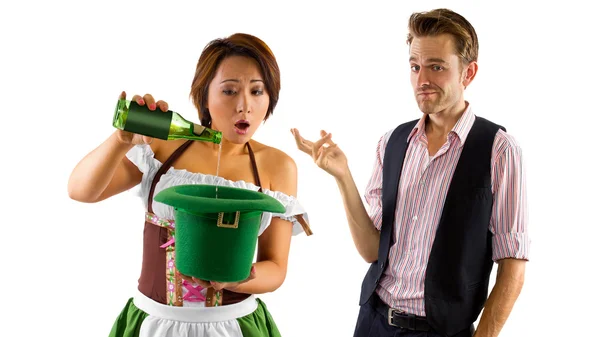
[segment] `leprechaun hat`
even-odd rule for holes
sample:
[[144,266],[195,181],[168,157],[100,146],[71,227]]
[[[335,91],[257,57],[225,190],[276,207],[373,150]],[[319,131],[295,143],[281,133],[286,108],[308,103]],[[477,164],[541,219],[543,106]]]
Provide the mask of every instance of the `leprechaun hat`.
[[154,200],[174,207],[175,219],[175,243],[176,247],[175,264],[180,273],[207,281],[228,282],[238,282],[248,278],[255,253],[262,212],[285,213],[285,207],[277,200],[263,193],[245,189],[221,186],[194,184],[173,186],[157,193]]

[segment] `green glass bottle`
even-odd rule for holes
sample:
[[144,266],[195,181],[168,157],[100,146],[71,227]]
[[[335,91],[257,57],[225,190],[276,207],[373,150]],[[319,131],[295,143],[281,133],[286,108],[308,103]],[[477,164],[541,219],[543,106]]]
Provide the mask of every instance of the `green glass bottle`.
[[118,129],[155,138],[166,140],[185,139],[212,142],[218,145],[221,141],[222,133],[211,129],[188,121],[176,112],[169,110],[164,112],[158,108],[153,111],[149,110],[146,105],[142,106],[133,101],[123,99],[119,99],[114,113],[113,126]]

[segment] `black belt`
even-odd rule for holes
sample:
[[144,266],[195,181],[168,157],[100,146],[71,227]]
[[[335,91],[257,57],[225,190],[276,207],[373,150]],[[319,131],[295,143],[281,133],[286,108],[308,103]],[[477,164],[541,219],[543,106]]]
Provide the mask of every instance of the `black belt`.
[[389,325],[414,331],[428,331],[432,330],[428,323],[426,318],[412,314],[410,314],[391,308],[382,301],[377,294],[373,294],[370,301],[375,310],[386,318]]

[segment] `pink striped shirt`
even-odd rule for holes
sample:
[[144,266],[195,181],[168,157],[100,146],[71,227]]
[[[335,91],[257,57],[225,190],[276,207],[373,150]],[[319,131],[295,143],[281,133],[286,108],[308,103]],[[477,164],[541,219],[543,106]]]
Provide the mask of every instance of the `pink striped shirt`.
[[[376,291],[383,301],[391,307],[420,316],[425,316],[424,301],[424,279],[429,256],[445,201],[446,195],[466,138],[475,120],[475,116],[469,105],[448,136],[447,141],[431,159],[429,155],[425,127],[425,117],[421,118],[407,139],[409,143],[400,181],[394,227],[395,243],[390,247],[389,262]],[[515,139],[500,129],[495,138],[492,151],[491,174],[492,191],[494,200],[492,213],[489,229],[493,235],[492,248],[494,261],[506,258],[528,259],[530,241],[527,232],[527,211],[525,181],[520,148]],[[392,129],[379,140],[373,173],[366,189],[365,198],[369,206],[369,214],[376,228],[380,231],[382,222],[382,187],[383,159],[387,143],[393,131]]]

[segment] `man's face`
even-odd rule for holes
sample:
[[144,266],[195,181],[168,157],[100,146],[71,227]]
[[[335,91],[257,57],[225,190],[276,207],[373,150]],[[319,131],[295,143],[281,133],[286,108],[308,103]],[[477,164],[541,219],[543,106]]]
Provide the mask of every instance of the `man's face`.
[[436,36],[424,37],[415,37],[410,46],[410,52],[411,82],[418,105],[421,111],[426,114],[433,114],[453,107],[463,100],[463,92],[472,79],[476,70],[476,65],[474,61],[469,65],[465,65],[455,51],[454,39],[449,33]]

